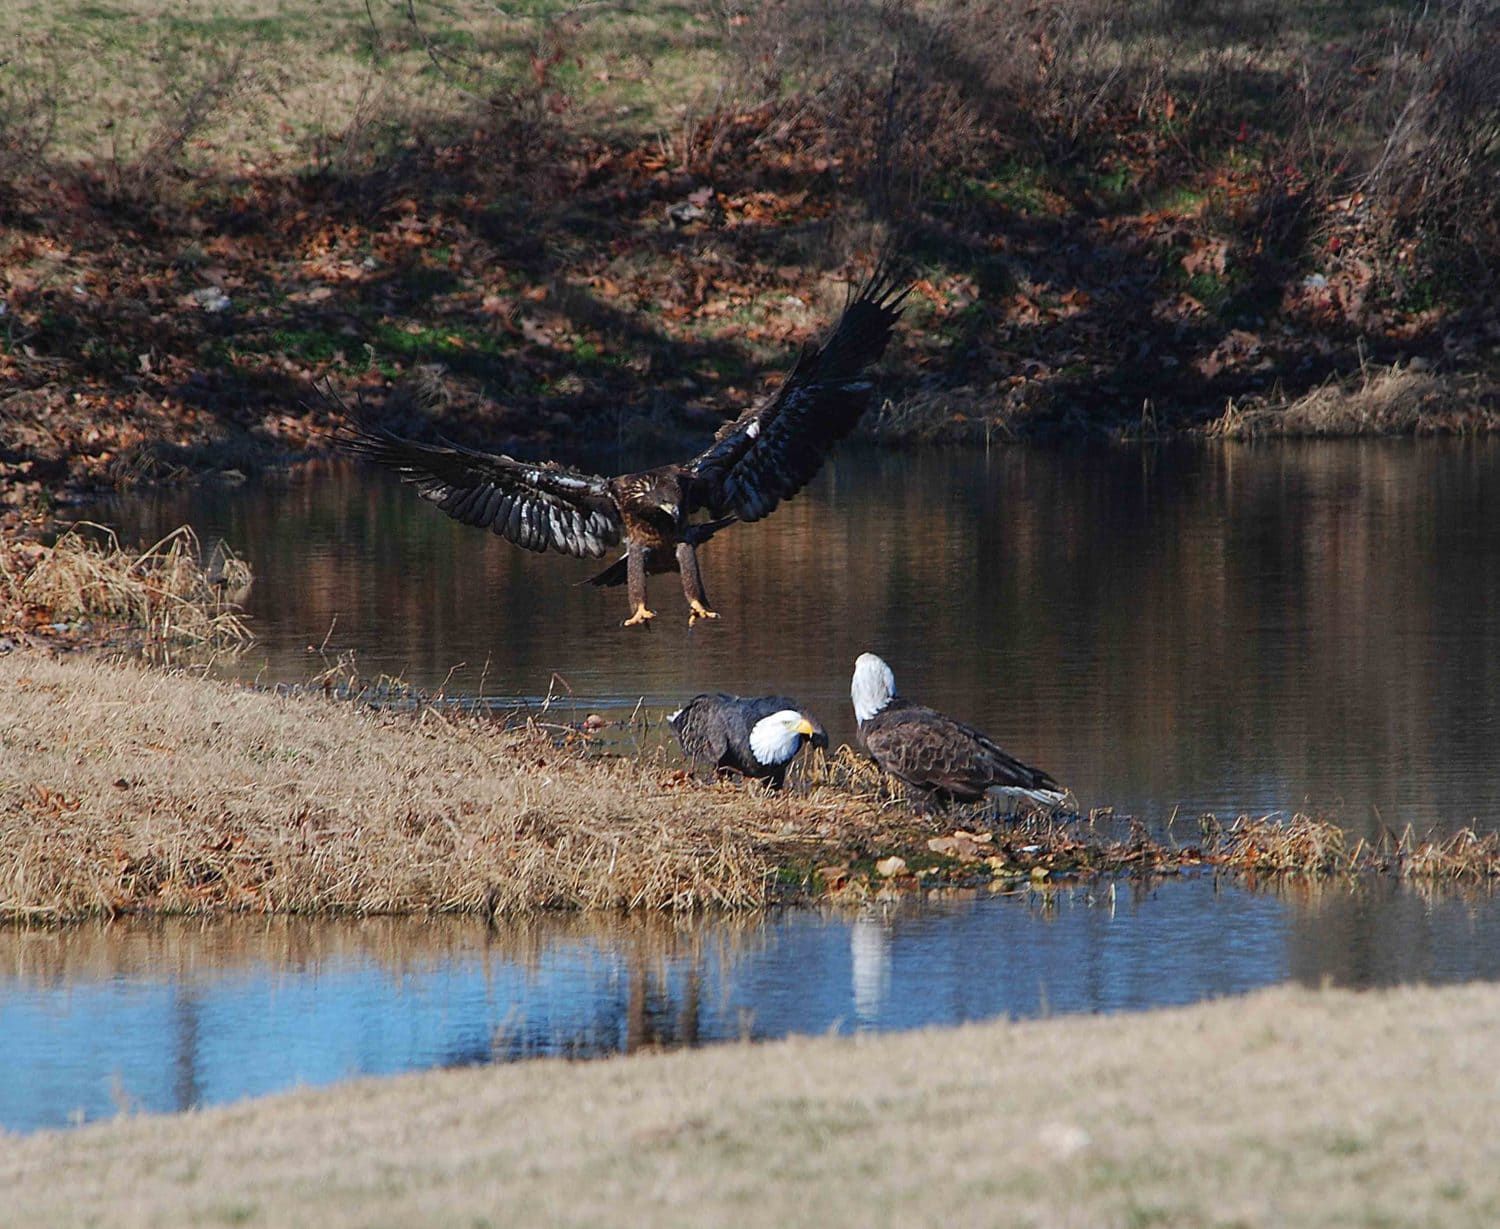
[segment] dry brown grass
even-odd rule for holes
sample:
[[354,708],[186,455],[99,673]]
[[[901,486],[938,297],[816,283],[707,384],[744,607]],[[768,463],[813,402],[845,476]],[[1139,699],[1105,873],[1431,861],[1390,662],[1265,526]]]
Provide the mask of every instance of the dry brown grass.
[[1343,829],[1325,820],[1298,814],[1285,823],[1266,817],[1239,817],[1222,837],[1225,865],[1232,869],[1255,875],[1348,873],[1354,870]]
[[1231,404],[1203,430],[1211,438],[1246,440],[1267,437],[1315,437],[1330,438],[1480,430],[1500,420],[1477,403],[1482,393],[1475,382],[1397,367],[1363,371],[1348,381],[1332,381],[1292,400],[1272,398],[1252,404]]
[[15,918],[63,918],[133,909],[199,912],[238,908],[281,912],[475,910],[509,913],[544,907],[678,909],[758,905],[766,900],[774,867],[827,828],[881,822],[878,811],[841,795],[768,797],[757,789],[694,785],[681,773],[634,762],[600,761],[530,725],[517,728],[424,706],[404,713],[380,713],[316,696],[276,695],[144,669],[15,654],[0,660],[0,913]]
[[1400,836],[1387,840],[1376,847],[1374,854],[1383,868],[1408,880],[1421,881],[1475,881],[1500,877],[1500,834],[1493,832],[1481,835],[1471,828],[1465,828],[1447,838],[1419,838],[1408,827]]
[[[22,652],[0,657],[0,919],[58,920],[141,911],[200,914],[239,910],[284,913],[478,912],[512,916],[543,908],[691,911],[706,907],[750,907],[832,891],[842,900],[922,888],[1112,874],[1153,875],[1211,864],[1258,881],[1384,873],[1424,886],[1487,882],[1500,874],[1500,837],[1466,831],[1445,839],[1402,838],[1350,848],[1337,825],[1301,814],[1286,823],[1245,817],[1223,830],[1208,816],[1202,845],[1164,845],[1139,824],[1031,813],[1001,821],[978,807],[920,816],[902,804],[890,781],[847,747],[800,767],[782,795],[732,782],[703,784],[661,758],[603,758],[571,727],[505,723],[414,696],[366,690],[335,700],[320,689],[277,695],[138,666]],[[875,866],[894,853],[904,862],[894,879]]]
[[0,1182],[11,1223],[33,1226],[352,1225],[524,1225],[778,1226],[994,1224],[1061,1227],[1489,1226],[1500,1203],[1500,1138],[1492,1128],[1500,1098],[1490,1043],[1500,987],[1482,984],[1361,994],[1284,988],[1217,1003],[1139,1014],[1002,1023],[853,1040],[819,1038],[585,1063],[544,1062],[369,1080],[190,1114],[130,1119],[8,1141],[0,1153]]
[[243,596],[252,581],[249,566],[219,544],[206,560],[194,532],[184,525],[143,551],[122,548],[113,531],[86,522],[69,531],[51,547],[0,537],[0,629],[10,626],[20,630],[40,622],[93,620],[108,625],[100,632],[126,627],[142,631],[149,643],[191,644],[223,649],[244,646],[253,639],[235,599]]
[[[1411,828],[1373,844],[1361,840],[1350,846],[1341,827],[1325,819],[1297,814],[1285,822],[1267,817],[1241,817],[1218,836],[1219,860],[1226,869],[1255,877],[1329,877],[1376,873],[1395,874],[1408,881],[1460,884],[1500,877],[1500,833],[1480,834],[1468,827],[1446,837],[1418,837]],[[1205,817],[1206,827],[1215,827],[1212,817]]]

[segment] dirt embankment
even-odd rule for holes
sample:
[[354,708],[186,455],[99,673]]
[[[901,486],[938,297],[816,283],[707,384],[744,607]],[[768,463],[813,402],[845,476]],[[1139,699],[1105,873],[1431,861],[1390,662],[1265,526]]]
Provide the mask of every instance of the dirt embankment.
[[332,1090],[294,1093],[201,1113],[131,1120],[11,1141],[0,1155],[0,1179],[12,1217],[29,1225],[173,1226],[266,1223],[477,1225],[951,1225],[959,1223],[1116,1227],[1487,1226],[1500,1216],[1500,1141],[1492,1128],[1500,1099],[1490,1044],[1500,988],[1477,985],[1357,994],[1281,989],[1218,1003],[1134,1015],[993,1024],[880,1038],[800,1040],[578,1064],[549,1062],[362,1081]]

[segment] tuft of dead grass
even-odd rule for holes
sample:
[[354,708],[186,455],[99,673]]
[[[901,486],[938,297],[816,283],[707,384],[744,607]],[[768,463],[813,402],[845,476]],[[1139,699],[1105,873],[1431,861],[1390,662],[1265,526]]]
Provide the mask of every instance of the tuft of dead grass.
[[1251,403],[1229,403],[1221,416],[1204,426],[1207,437],[1242,441],[1268,437],[1312,437],[1331,438],[1381,435],[1432,434],[1446,431],[1472,431],[1496,426],[1500,418],[1478,407],[1476,391],[1448,378],[1398,365],[1374,370],[1366,369],[1351,379],[1326,383],[1301,396],[1289,399],[1274,397]]
[[1400,836],[1384,840],[1374,851],[1383,868],[1407,880],[1422,881],[1473,881],[1500,877],[1500,834],[1493,832],[1481,835],[1471,828],[1465,828],[1447,838],[1418,838],[1409,826]]
[[[1481,834],[1467,827],[1447,837],[1418,837],[1410,827],[1373,844],[1360,840],[1350,847],[1343,829],[1327,820],[1298,813],[1285,822],[1269,817],[1241,817],[1218,835],[1220,851],[1217,860],[1226,869],[1254,877],[1338,877],[1372,873],[1395,874],[1405,880],[1427,883],[1473,882],[1500,876],[1500,833]],[[1205,829],[1211,832],[1218,826],[1211,815],[1204,818]]]
[[83,521],[50,546],[0,539],[0,627],[11,625],[20,630],[40,624],[86,620],[143,630],[149,643],[188,644],[224,649],[246,646],[254,639],[237,604],[251,586],[251,568],[220,542],[205,559],[193,529],[184,525],[142,551],[123,548],[112,530]]
[[1299,814],[1284,823],[1268,817],[1239,817],[1222,837],[1224,863],[1228,868],[1254,875],[1350,873],[1354,870],[1343,829],[1325,820]]

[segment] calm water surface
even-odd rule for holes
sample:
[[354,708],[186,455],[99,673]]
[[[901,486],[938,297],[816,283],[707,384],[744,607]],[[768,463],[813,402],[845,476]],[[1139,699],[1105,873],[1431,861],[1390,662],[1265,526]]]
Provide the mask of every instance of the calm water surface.
[[[1365,837],[1392,828],[1500,822],[1500,443],[1401,443],[1156,451],[869,454],[844,450],[807,492],[763,523],[727,531],[704,551],[706,579],[722,620],[688,631],[675,576],[653,579],[654,630],[623,629],[624,595],[578,587],[590,564],[530,554],[447,520],[381,473],[338,469],[280,485],[153,495],[90,511],[140,540],[191,522],[206,541],[223,536],[256,570],[248,607],[260,644],[221,671],[266,682],[303,682],[322,667],[309,645],[357,654],[361,670],[502,701],[560,693],[571,712],[664,711],[701,689],[792,693],[821,716],[835,741],[853,736],[847,691],[853,657],[874,648],[894,666],[902,690],[981,726],[1073,787],[1086,806],[1108,805],[1158,823],[1173,813],[1320,810]],[[546,1054],[595,1054],[655,1045],[1181,1003],[1288,980],[1362,985],[1500,977],[1500,908],[1490,896],[1429,898],[1378,884],[1302,897],[1220,888],[1206,876],[1157,887],[1064,890],[1046,907],[1039,896],[907,903],[890,913],[802,913],[691,923],[548,918],[515,932],[460,922],[172,923],[0,934],[0,1128],[26,1130],[106,1116],[122,1108],[172,1109],[364,1074]]]
[[1205,876],[1155,889],[1071,890],[1054,895],[942,901],[860,913],[808,911],[673,924],[658,919],[568,918],[491,931],[476,922],[399,920],[163,922],[0,933],[0,1127],[15,1131],[61,1126],[133,1110],[166,1111],[364,1075],[555,1054],[580,1056],[728,1039],[908,1028],[990,1018],[1135,1009],[1231,994],[1286,980],[1359,986],[1496,977],[1500,972],[1500,913],[1486,900],[1426,900],[1376,884],[1360,894],[1276,897],[1220,888]]
[[490,535],[453,523],[381,471],[344,469],[287,485],[147,496],[96,512],[142,539],[186,523],[227,542],[251,562],[257,577],[248,604],[260,645],[228,671],[266,681],[306,681],[320,666],[308,645],[355,651],[365,673],[394,672],[421,686],[507,698],[569,693],[578,713],[638,704],[659,715],[701,689],[790,693],[818,713],[835,741],[853,738],[848,683],[854,657],[870,648],[890,661],[902,691],[972,722],[1073,788],[1085,806],[1108,805],[1154,822],[1172,813],[1316,810],[1369,837],[1382,827],[1500,823],[1500,442],[1417,444],[1396,441],[1171,451],[839,453],[807,491],[761,524],[733,527],[703,550],[706,584],[723,618],[689,632],[676,576],[652,578],[653,630],[623,629],[624,592],[575,587],[597,564],[526,552]]

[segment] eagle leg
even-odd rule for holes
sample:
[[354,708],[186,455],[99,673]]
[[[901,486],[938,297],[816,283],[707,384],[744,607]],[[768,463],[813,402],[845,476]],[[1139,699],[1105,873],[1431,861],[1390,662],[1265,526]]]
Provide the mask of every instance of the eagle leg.
[[699,619],[717,619],[719,614],[708,607],[697,559],[695,546],[685,541],[677,544],[676,555],[682,579],[684,594],[690,608],[689,628]]
[[645,623],[656,616],[646,605],[646,552],[645,548],[633,542],[627,542],[627,579],[629,599],[633,613],[622,625],[631,626]]

